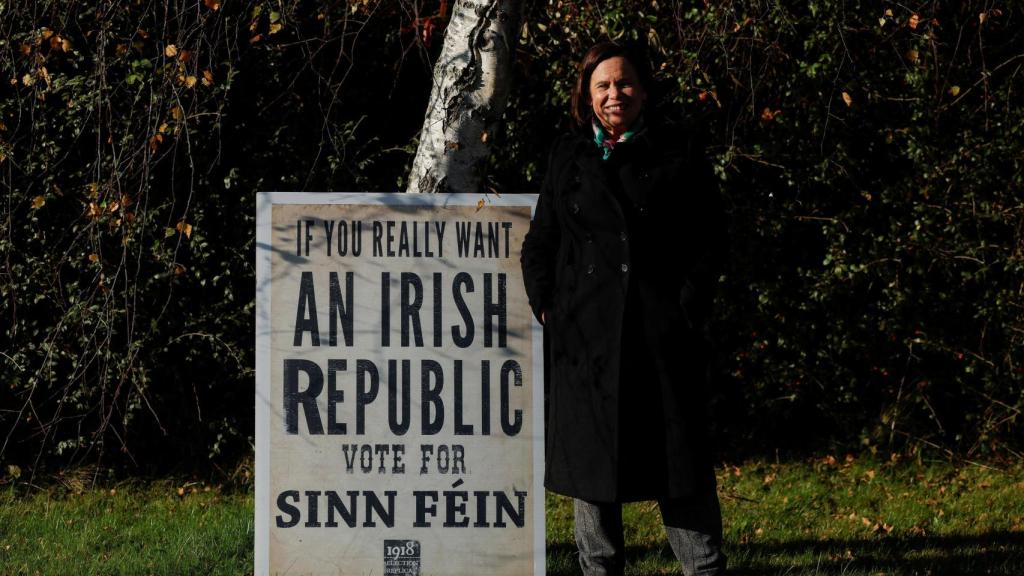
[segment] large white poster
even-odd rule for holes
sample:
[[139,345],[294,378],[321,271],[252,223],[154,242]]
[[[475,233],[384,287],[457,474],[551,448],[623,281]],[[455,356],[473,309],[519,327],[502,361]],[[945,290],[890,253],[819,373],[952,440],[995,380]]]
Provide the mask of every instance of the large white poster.
[[509,196],[305,193],[259,193],[257,227],[257,457],[255,574],[410,575],[523,575],[544,573],[543,404],[540,330],[529,310],[518,260],[536,196]]

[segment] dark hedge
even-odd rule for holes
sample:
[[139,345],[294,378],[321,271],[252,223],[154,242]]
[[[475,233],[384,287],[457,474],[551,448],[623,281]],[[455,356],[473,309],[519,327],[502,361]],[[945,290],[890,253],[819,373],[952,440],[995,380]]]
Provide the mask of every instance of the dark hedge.
[[[645,45],[654,60],[664,122],[704,132],[730,215],[731,253],[711,330],[717,345],[715,420],[723,456],[841,446],[893,449],[927,445],[963,458],[1016,455],[1023,438],[1018,421],[1024,402],[1024,143],[1024,74],[1024,17],[1020,8],[986,2],[667,2],[528,2],[506,122],[496,137],[487,187],[500,193],[535,192],[548,142],[568,126],[568,100],[576,60],[592,42],[609,37]],[[0,459],[32,468],[100,461],[134,470],[197,469],[247,456],[253,433],[254,192],[262,190],[400,191],[413,154],[450,6],[445,1],[198,1],[84,3],[55,0],[8,5],[0,15],[0,177],[6,192],[0,222]]]

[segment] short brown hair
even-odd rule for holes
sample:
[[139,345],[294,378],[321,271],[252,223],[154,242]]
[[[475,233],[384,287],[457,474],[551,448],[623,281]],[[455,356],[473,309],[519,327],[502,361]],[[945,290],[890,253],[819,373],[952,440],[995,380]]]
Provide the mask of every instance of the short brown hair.
[[589,86],[590,79],[597,66],[605,60],[615,57],[623,57],[630,63],[636,72],[640,82],[648,96],[647,107],[653,103],[651,94],[654,87],[650,63],[645,55],[638,48],[611,41],[603,41],[593,46],[587,51],[579,65],[576,83],[572,93],[571,106],[571,111],[574,122],[580,129],[589,126],[593,117],[593,113],[590,101]]

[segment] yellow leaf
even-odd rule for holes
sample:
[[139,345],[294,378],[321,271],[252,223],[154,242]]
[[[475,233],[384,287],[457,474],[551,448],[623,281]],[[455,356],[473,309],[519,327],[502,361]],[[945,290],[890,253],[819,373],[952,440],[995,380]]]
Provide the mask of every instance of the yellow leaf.
[[177,223],[176,227],[176,231],[183,233],[190,239],[193,226],[183,221],[182,221]]
[[70,41],[66,39],[62,39],[62,43],[61,46],[63,51],[65,52],[69,52],[71,51],[73,47]]
[[884,27],[887,21],[886,20],[883,16],[878,19],[880,27]]
[[958,85],[954,85],[949,88],[948,93],[953,96],[955,97],[959,94],[961,89]]
[[99,257],[98,254],[94,253],[90,253],[88,257],[89,261],[93,263],[97,263],[99,261]]
[[177,491],[177,493],[179,497],[184,496],[185,492],[185,491],[184,487],[179,487]]
[[987,13],[983,12],[979,14],[979,21],[980,23],[984,23],[986,21],[987,17]]
[[204,5],[208,8],[214,11],[219,10],[220,6],[220,0],[204,0]]
[[919,54],[916,49],[910,49],[905,54],[906,58],[911,62],[917,62]]
[[109,207],[108,210],[112,213],[113,213],[117,212],[120,208],[120,204],[118,201],[114,201]]
[[187,49],[183,49],[179,52],[178,59],[181,62],[187,62],[190,58],[191,54],[190,50]]
[[47,40],[51,37],[52,37],[54,33],[50,29],[46,28],[44,28],[41,34],[40,39],[43,40]]
[[169,129],[169,127],[167,123],[165,123],[167,122],[163,123],[159,126],[158,131],[160,133],[167,133]]
[[11,477],[16,479],[20,477],[22,473],[21,468],[16,465],[10,464],[7,468],[8,473]]
[[249,39],[249,44],[254,44],[258,42],[262,39],[262,35],[258,34]]
[[175,229],[166,226],[165,231],[165,238],[171,237],[175,235],[176,233]]
[[913,29],[915,29],[918,27],[920,19],[918,14],[913,14],[910,18],[908,22],[909,26]]
[[890,18],[893,17],[893,13],[891,9],[886,9],[885,12],[885,16],[890,17]]
[[476,210],[477,211],[481,210],[485,205],[485,201],[484,199],[480,199],[477,203]]
[[209,70],[203,70],[203,76],[202,83],[206,86],[211,86],[214,82],[214,78],[212,72]]
[[102,214],[102,210],[95,202],[91,202],[88,207],[88,211],[87,213],[90,218],[97,218]]
[[274,23],[269,26],[269,34],[273,35],[277,33],[283,28],[283,24],[279,22],[275,23]]
[[22,78],[22,82],[25,86],[29,86],[33,85],[34,81],[34,77],[30,74],[26,73]]
[[844,92],[846,91],[842,92],[842,98],[845,103],[848,107],[852,107],[853,100],[851,96],[846,92]]
[[487,143],[489,136],[487,132],[483,131],[480,138],[482,143]]
[[180,106],[176,106],[171,109],[171,115],[174,120],[181,120],[183,116],[183,111]]
[[174,44],[170,44],[165,47],[164,51],[165,57],[172,58],[176,56],[178,52],[177,48]]
[[41,195],[34,197],[32,204],[32,209],[37,209],[45,205],[46,199]]
[[188,88],[192,88],[196,85],[197,80],[196,76],[192,75],[187,75],[184,80],[184,85]]

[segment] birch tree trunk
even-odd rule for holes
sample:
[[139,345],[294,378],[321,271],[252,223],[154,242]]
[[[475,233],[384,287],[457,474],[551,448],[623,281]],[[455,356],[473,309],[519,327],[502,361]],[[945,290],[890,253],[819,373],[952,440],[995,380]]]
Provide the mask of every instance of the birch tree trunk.
[[511,69],[520,28],[522,0],[456,0],[446,32],[441,56],[435,66],[431,96],[420,137],[420,142],[409,178],[407,192],[432,193],[450,192],[471,193],[480,192],[494,129],[505,108],[511,83]]

